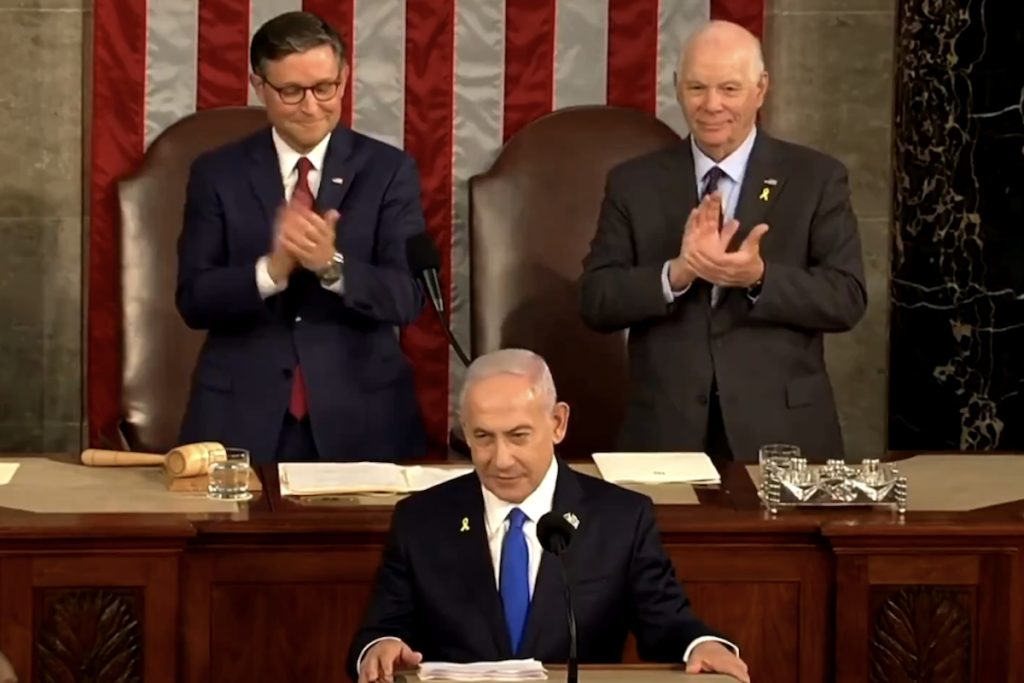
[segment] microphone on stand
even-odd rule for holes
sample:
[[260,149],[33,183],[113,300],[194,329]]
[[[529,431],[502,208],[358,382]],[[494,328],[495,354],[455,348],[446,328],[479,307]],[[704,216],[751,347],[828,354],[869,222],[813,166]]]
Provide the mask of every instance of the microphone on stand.
[[576,526],[568,520],[576,517],[568,512],[564,517],[553,511],[542,516],[537,524],[537,536],[544,550],[558,557],[564,586],[569,639],[569,649],[567,667],[567,683],[578,683],[578,665],[576,623],[571,597],[570,584],[564,554],[568,548],[576,531]]
[[469,366],[470,360],[454,337],[446,319],[444,299],[439,274],[441,267],[441,258],[433,239],[425,231],[410,236],[406,243],[406,255],[409,268],[417,280],[422,284],[428,295],[432,306],[437,314],[451,346],[464,366]]

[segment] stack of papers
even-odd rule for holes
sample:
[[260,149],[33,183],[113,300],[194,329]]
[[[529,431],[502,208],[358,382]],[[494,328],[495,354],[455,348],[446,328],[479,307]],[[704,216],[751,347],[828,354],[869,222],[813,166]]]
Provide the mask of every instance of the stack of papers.
[[404,494],[423,490],[474,471],[471,467],[453,467],[401,466],[389,463],[359,462],[355,463],[280,463],[278,467],[282,495],[381,494]]
[[705,453],[659,452],[630,453],[621,452],[617,453],[594,453],[593,458],[603,479],[614,483],[649,484],[685,483],[694,484],[720,484],[720,476],[710,458]]
[[467,663],[427,662],[421,664],[418,671],[419,680],[484,681],[514,681],[547,680],[547,672],[541,663],[534,659]]

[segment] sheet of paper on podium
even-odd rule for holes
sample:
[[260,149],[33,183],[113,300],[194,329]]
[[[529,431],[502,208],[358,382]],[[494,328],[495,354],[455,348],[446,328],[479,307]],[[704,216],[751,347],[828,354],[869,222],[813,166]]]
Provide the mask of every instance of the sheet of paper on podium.
[[466,681],[515,681],[546,680],[547,672],[541,663],[534,659],[522,659],[485,662],[466,663],[424,662],[419,666],[418,677],[421,681],[435,680]]
[[20,465],[20,463],[14,462],[12,463],[0,463],[0,485],[6,485],[12,480]]
[[471,467],[402,466],[389,463],[357,462],[353,463],[279,463],[278,468],[282,495],[378,494],[402,494],[423,490],[471,472]]
[[617,452],[615,453],[593,453],[593,459],[603,479],[614,483],[653,484],[683,483],[696,484],[720,484],[720,476],[711,460],[705,453],[691,452],[645,452],[641,453]]

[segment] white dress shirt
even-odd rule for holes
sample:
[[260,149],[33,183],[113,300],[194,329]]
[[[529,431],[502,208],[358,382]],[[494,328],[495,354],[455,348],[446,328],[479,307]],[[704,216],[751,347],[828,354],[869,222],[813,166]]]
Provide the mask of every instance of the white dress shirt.
[[[305,156],[313,166],[307,176],[308,183],[311,194],[315,198],[318,194],[326,153],[331,136],[330,132],[307,154],[303,155],[291,148],[279,134],[276,128],[272,128],[272,137],[280,169],[283,186],[285,201],[290,201],[298,181],[299,174],[297,166],[299,159]],[[267,255],[257,260],[256,269],[256,280],[260,296],[264,299],[284,291],[288,285],[287,279],[275,284],[269,273]],[[343,293],[342,281],[340,280],[326,288],[339,294]]]
[[[519,504],[511,503],[503,500],[482,486],[486,534],[495,577],[495,584],[500,591],[500,565],[502,544],[509,525],[508,515],[513,508],[519,507],[527,517],[522,528],[527,541],[529,590],[532,598],[543,551],[536,533],[537,520],[552,510],[558,474],[557,458],[552,457],[548,470],[537,488]],[[738,648],[730,642],[711,636],[703,636],[693,640],[685,650],[683,661],[687,661],[693,649],[702,642],[711,641],[721,642],[738,653]],[[367,651],[374,645],[383,640],[399,640],[392,637],[381,637],[370,642],[363,648],[357,660],[357,672]]]
[[543,550],[536,533],[537,522],[545,514],[551,511],[558,473],[557,461],[553,456],[548,470],[537,488],[521,503],[515,504],[504,501],[483,486],[481,488],[484,502],[485,524],[490,554],[494,571],[496,586],[500,589],[500,572],[501,552],[503,541],[509,527],[508,516],[511,510],[518,507],[527,516],[522,529],[527,540],[529,591],[532,598]]
[[[718,166],[724,173],[717,185],[717,189],[722,195],[724,220],[728,221],[734,218],[741,188],[758,129],[754,127],[740,146],[726,158],[717,163],[700,149],[691,134],[690,140],[698,199],[703,188],[705,176],[714,166]],[[672,290],[669,279],[670,261],[666,261],[662,270],[662,289],[666,303],[671,303],[689,289],[689,285],[678,291]]]

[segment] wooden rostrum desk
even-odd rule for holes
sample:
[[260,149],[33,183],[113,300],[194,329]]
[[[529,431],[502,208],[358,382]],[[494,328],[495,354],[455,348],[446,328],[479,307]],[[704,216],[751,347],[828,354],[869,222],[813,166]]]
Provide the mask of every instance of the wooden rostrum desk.
[[[392,510],[386,498],[371,504],[352,498],[301,501],[280,497],[276,469],[263,467],[264,494],[235,512],[116,513],[96,514],[0,510],[0,646],[23,681],[54,680],[132,681],[132,673],[146,682],[343,681],[347,648],[367,603]],[[752,479],[744,465],[724,465],[722,487],[698,490],[699,505],[657,505],[657,517],[665,545],[700,617],[738,642],[756,682],[1024,681],[1023,503],[1015,500],[964,511],[910,511],[902,518],[887,510],[787,511],[772,519],[760,506]],[[631,644],[626,661],[637,661]]]

